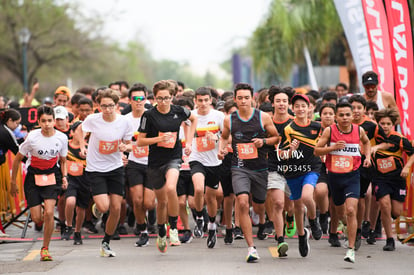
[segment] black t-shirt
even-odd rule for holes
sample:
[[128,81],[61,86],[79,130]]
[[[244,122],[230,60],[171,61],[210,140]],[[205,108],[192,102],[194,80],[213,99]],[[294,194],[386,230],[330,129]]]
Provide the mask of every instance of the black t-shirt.
[[138,132],[146,133],[146,137],[150,138],[159,136],[159,132],[175,132],[177,136],[176,137],[174,148],[159,147],[156,143],[149,146],[148,166],[154,168],[164,165],[174,159],[182,159],[182,149],[181,142],[179,138],[179,131],[181,123],[189,118],[191,114],[190,111],[180,106],[172,105],[170,111],[166,114],[161,113],[155,108],[145,111],[141,119],[140,126]]
[[5,128],[4,124],[0,124],[0,165],[4,163],[6,159],[6,154],[8,150],[11,150],[16,155],[19,149],[19,148],[18,144],[11,131],[11,130]]

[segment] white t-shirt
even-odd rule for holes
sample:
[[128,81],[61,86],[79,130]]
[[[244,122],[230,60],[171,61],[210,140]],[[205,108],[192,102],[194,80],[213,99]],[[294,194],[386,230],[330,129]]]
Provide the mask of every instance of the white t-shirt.
[[[136,142],[132,142],[133,146],[133,150],[129,154],[128,159],[135,162],[140,164],[147,165],[148,163],[148,158],[149,146],[140,147],[136,146]],[[132,126],[133,132],[137,132],[140,125],[141,117],[137,118],[133,117],[132,111],[126,115],[125,116],[130,122]]]
[[[218,159],[217,155],[218,153],[218,144],[223,127],[224,113],[213,109],[211,109],[207,115],[201,115],[197,114],[197,110],[193,110],[192,113],[196,115],[198,119],[197,121],[196,134],[193,140],[192,147],[192,152],[190,156],[189,161],[197,161],[201,163],[205,166],[216,166],[220,165],[222,161]],[[218,136],[217,141],[209,141],[204,137],[206,131],[212,132]]]
[[59,131],[55,130],[55,134],[53,136],[47,137],[42,134],[40,129],[37,129],[30,131],[25,141],[20,145],[19,152],[23,155],[28,157],[28,161],[25,163],[28,168],[32,163],[34,167],[38,166],[38,161],[43,162],[39,165],[44,165],[48,161],[50,161],[50,166],[52,166],[57,162],[59,157],[66,157],[68,152],[68,139],[66,135]]
[[115,120],[111,122],[106,122],[103,118],[101,113],[96,113],[88,116],[82,124],[83,131],[92,133],[91,134],[88,145],[88,151],[86,159],[87,163],[85,170],[89,172],[108,172],[123,166],[122,159],[122,154],[118,148],[119,145],[122,140],[126,141],[131,140],[133,133],[133,128],[128,119],[121,115],[117,114]]

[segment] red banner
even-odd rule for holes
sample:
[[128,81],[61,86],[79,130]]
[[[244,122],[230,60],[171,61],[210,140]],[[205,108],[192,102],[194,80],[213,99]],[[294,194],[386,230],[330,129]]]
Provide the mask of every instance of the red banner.
[[372,65],[373,71],[377,72],[379,76],[379,90],[391,93],[394,95],[394,80],[392,67],[391,48],[386,14],[382,0],[363,0],[362,3],[365,19],[367,30],[371,53]]
[[410,114],[413,116],[413,111],[408,112],[410,104],[414,104],[414,72],[413,49],[413,44],[409,9],[407,0],[385,0],[387,13],[390,37],[392,37],[392,49],[393,67],[395,82],[396,100],[399,111],[400,110],[402,134],[412,141],[414,137],[411,132],[414,131],[414,117],[409,118]]

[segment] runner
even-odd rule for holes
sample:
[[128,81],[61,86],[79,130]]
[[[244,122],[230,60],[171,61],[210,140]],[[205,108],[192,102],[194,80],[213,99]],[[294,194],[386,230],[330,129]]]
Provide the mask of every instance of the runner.
[[[129,155],[128,159],[128,163],[126,167],[127,183],[132,202],[134,215],[136,220],[136,230],[139,234],[139,238],[135,244],[138,247],[143,247],[149,245],[149,239],[146,220],[146,211],[151,210],[155,208],[155,196],[150,182],[147,177],[148,153],[149,149],[148,146],[142,147],[132,144],[132,151]],[[136,134],[134,136],[135,142],[137,137],[142,115],[145,111],[144,105],[146,100],[147,88],[142,84],[135,84],[130,88],[128,98],[129,96],[132,111],[125,116],[131,123]]]
[[344,261],[355,263],[355,246],[357,227],[357,214],[360,188],[359,183],[359,168],[361,164],[361,157],[359,149],[360,142],[362,142],[363,151],[366,155],[363,166],[368,168],[371,164],[370,159],[370,142],[363,128],[355,124],[352,124],[352,105],[345,102],[337,103],[335,117],[338,124],[332,125],[325,129],[315,148],[315,155],[326,155],[326,166],[328,170],[328,181],[337,213],[342,217],[344,208],[339,206],[345,205],[345,214],[347,219],[348,249]]
[[185,151],[188,156],[191,152],[191,145],[195,130],[197,119],[190,111],[180,106],[171,105],[171,101],[175,91],[175,85],[169,81],[162,80],[154,84],[153,91],[157,103],[156,107],[144,112],[139,129],[138,146],[149,146],[148,166],[147,175],[152,181],[152,185],[157,199],[157,208],[156,212],[157,216],[158,229],[157,248],[162,253],[167,252],[166,227],[168,221],[170,225],[170,245],[175,246],[180,244],[177,227],[177,221],[179,213],[179,209],[176,188],[179,175],[179,171],[182,161],[182,147],[178,135],[181,123],[189,119],[191,122],[190,130],[186,132],[186,147]]
[[[410,168],[414,162],[414,149],[409,140],[393,129],[398,119],[398,112],[393,109],[387,108],[375,113],[376,121],[380,124],[388,138],[390,147],[386,150],[374,150],[378,148],[373,147],[374,160],[374,164],[376,168],[376,172],[372,180],[375,187],[375,191],[376,199],[379,201],[381,213],[381,220],[383,224],[387,239],[386,244],[383,248],[384,251],[391,251],[395,250],[395,242],[392,233],[392,220],[397,218],[402,214],[403,206],[407,192],[406,187],[406,182],[405,178],[409,175]],[[405,165],[402,155],[404,151],[409,157]]]
[[212,109],[211,103],[212,97],[211,92],[211,88],[205,87],[201,87],[196,90],[195,95],[197,109],[191,112],[197,117],[196,137],[192,145],[192,153],[189,158],[194,188],[194,195],[196,214],[196,228],[194,231],[196,237],[201,237],[203,233],[204,222],[202,209],[203,209],[205,199],[209,218],[208,229],[207,248],[214,248],[217,239],[216,232],[217,198],[217,192],[220,180],[220,166],[222,161],[218,159],[218,143],[223,127],[224,114],[222,112]]
[[266,114],[252,107],[253,99],[253,88],[248,84],[240,83],[235,85],[234,97],[239,110],[224,118],[222,137],[218,156],[221,160],[227,152],[228,139],[231,134],[232,140],[233,157],[232,162],[232,177],[233,189],[237,198],[240,214],[240,222],[248,247],[248,254],[246,258],[246,262],[252,262],[258,260],[259,256],[253,242],[252,229],[249,213],[249,194],[252,193],[252,202],[254,211],[264,217],[264,213],[265,209],[264,204],[266,197],[268,170],[267,172],[267,161],[266,150],[262,146],[266,144],[273,145],[278,141],[279,137],[270,117]]
[[21,162],[26,155],[27,157],[27,173],[25,178],[24,187],[25,195],[32,219],[37,224],[42,223],[42,203],[44,203],[43,220],[44,224],[43,245],[40,252],[40,261],[51,261],[53,260],[49,252],[49,245],[54,226],[54,208],[59,194],[62,188],[66,189],[68,185],[67,176],[66,158],[68,147],[68,139],[64,134],[54,129],[55,120],[53,108],[48,106],[40,106],[37,110],[39,129],[32,130],[28,135],[26,139],[21,145],[17,154],[13,162],[11,182],[11,194],[14,196],[19,192],[16,184],[16,179]]
[[[279,145],[284,143],[286,138],[283,134],[283,129],[294,119],[288,114],[289,102],[289,97],[287,93],[279,87],[275,86],[271,86],[269,89],[269,98],[274,108],[273,122],[276,128],[281,134],[281,139],[269,152],[269,156],[268,160],[269,170],[266,205],[266,210],[270,220],[273,222],[275,230],[275,239],[278,243],[278,251],[279,257],[287,257],[288,244],[284,241],[284,209],[289,209],[293,210],[293,206],[292,202],[288,197],[290,194],[289,187],[287,186],[287,182],[283,174],[284,170],[283,168],[287,163],[286,161],[278,157],[277,152]],[[295,225],[292,210],[288,218],[287,227],[286,229],[291,237],[294,225]]]
[[[110,248],[109,244],[112,237],[116,230],[120,215],[121,205],[124,193],[124,168],[122,158],[123,152],[127,150],[127,145],[130,144],[133,133],[132,126],[128,120],[123,116],[116,114],[116,108],[119,98],[118,93],[110,89],[106,89],[98,94],[97,101],[102,111],[103,112],[89,115],[80,126],[83,132],[87,132],[91,133],[89,140],[87,155],[86,175],[91,185],[92,195],[97,208],[102,213],[106,213],[109,209],[109,215],[105,227],[105,235],[102,241],[100,256],[116,257],[116,253]],[[81,144],[81,153],[86,154],[85,144]]]
[[315,240],[319,240],[322,236],[322,232],[316,218],[316,208],[314,198],[314,190],[319,176],[321,165],[321,160],[313,154],[315,145],[321,131],[321,127],[320,123],[309,120],[307,116],[310,102],[306,95],[296,94],[291,101],[296,117],[284,130],[284,134],[286,138],[286,142],[280,146],[281,149],[278,153],[280,158],[287,159],[287,164],[284,170],[286,179],[291,192],[290,199],[294,201],[295,213],[295,218],[299,240],[299,252],[302,257],[306,257],[310,251],[309,240],[309,230],[304,227],[304,206],[306,206],[308,217],[312,232],[312,235]]

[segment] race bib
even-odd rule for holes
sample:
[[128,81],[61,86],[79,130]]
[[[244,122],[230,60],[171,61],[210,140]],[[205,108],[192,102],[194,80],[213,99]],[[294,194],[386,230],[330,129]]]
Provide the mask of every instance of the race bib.
[[67,161],[68,173],[69,175],[74,176],[81,176],[83,173],[83,163],[79,162],[71,161]]
[[134,157],[138,158],[147,157],[149,153],[149,147],[147,146],[141,147],[133,144],[132,149]]
[[207,137],[205,136],[201,137],[197,137],[196,140],[196,147],[198,152],[204,152],[209,151],[215,149],[215,141],[211,139],[207,139]]
[[256,146],[253,144],[255,143],[240,143],[236,145],[238,146],[237,147],[239,159],[254,159],[258,158],[258,152]]
[[117,140],[115,141],[99,141],[99,153],[104,154],[110,154],[114,153],[118,151],[118,147],[119,141]]
[[[158,148],[159,147],[170,148],[174,148],[176,142],[177,136],[177,132],[171,132],[172,136],[170,137],[168,141],[165,141],[157,143]],[[167,133],[163,132],[159,132],[159,136],[163,136]]]
[[184,154],[183,154],[182,158],[183,162],[181,165],[181,170],[190,170],[189,160],[189,156],[188,156]]
[[381,159],[377,159],[377,167],[378,171],[384,174],[392,171],[396,169],[396,167],[395,162],[393,157],[389,157],[387,158]]
[[36,185],[41,187],[45,186],[56,185],[56,181],[55,174],[53,173],[49,174],[41,174],[35,175],[35,183]]
[[347,173],[352,171],[353,169],[353,157],[351,156],[344,156],[332,155],[332,172],[337,173]]

